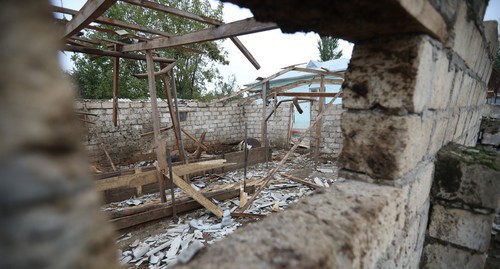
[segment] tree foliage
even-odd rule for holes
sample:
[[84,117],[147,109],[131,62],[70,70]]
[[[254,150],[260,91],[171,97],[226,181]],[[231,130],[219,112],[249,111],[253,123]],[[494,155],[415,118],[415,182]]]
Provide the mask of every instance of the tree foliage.
[[338,50],[339,42],[338,44],[339,39],[328,36],[320,36],[320,38],[317,42],[317,47],[319,51],[320,62],[321,61],[326,61],[340,58],[342,55],[342,50]]
[[493,63],[493,68],[498,71],[500,71],[500,45],[497,49],[496,54],[496,56]]
[[[174,47],[160,50],[158,56],[177,59],[175,70],[175,81],[178,93],[178,97],[187,99],[198,98],[209,92],[208,85],[231,85],[236,86],[230,82],[225,83],[216,66],[218,64],[228,64],[227,55],[218,41],[194,44],[185,46],[205,53],[198,53]],[[75,54],[71,57],[75,65],[71,75],[77,85],[82,98],[108,99],[112,97],[113,77],[113,58],[107,57],[94,57],[90,55]],[[174,34],[176,35],[206,29],[208,25],[176,16],[128,4],[119,1],[107,11],[103,16]],[[133,73],[145,73],[147,69],[145,61],[120,59],[119,98],[146,98],[148,94],[148,85],[147,80],[134,78]],[[213,8],[208,0],[160,0],[156,2],[183,10],[217,19],[222,21],[222,3]],[[85,30],[84,37],[96,40],[103,38],[119,40],[120,36],[91,30]],[[161,80],[157,78],[158,96],[164,97]],[[127,30],[129,33],[150,38],[154,36],[149,34]],[[114,26],[99,25],[99,27],[116,30]],[[156,70],[161,68],[156,64]]]

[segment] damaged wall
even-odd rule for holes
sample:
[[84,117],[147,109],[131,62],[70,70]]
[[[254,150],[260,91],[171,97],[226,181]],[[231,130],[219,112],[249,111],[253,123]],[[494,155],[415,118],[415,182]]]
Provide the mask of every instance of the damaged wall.
[[[481,23],[487,3],[480,1],[385,1],[371,5],[365,0],[357,12],[343,12],[343,5],[330,4],[338,16],[332,16],[321,9],[322,1],[289,1],[285,12],[274,7],[272,1],[234,1],[239,5],[251,7],[253,14],[261,20],[275,21],[287,26],[287,31],[298,31],[315,27],[328,34],[340,33],[339,37],[351,38],[356,43],[343,86],[344,93],[341,125],[344,141],[340,158],[341,176],[348,180],[344,183],[339,183],[331,189],[306,200],[291,210],[269,217],[262,223],[246,227],[227,240],[216,244],[184,268],[231,268],[240,264],[251,264],[269,268],[418,268],[425,238],[430,202],[429,195],[433,179],[435,155],[441,147],[451,141],[466,145],[475,145],[478,134],[482,107],[486,94],[486,88],[497,40],[497,23]],[[365,14],[390,14],[398,14],[406,19],[399,29],[392,27],[390,34],[383,23],[378,24],[377,15],[371,16]],[[371,28],[359,27],[355,35],[343,34],[353,21],[365,23]],[[241,249],[244,255],[222,255],[223,250]],[[336,20],[330,26],[326,26],[328,20]],[[304,19],[308,17],[323,18],[319,20]],[[296,24],[287,24],[291,17]],[[315,231],[322,235],[317,239]],[[308,232],[296,233],[302,229]],[[426,29],[411,30],[421,27]]]
[[[96,162],[105,165],[109,165],[103,151],[100,147],[99,142],[92,130],[96,131],[103,141],[106,148],[115,162],[125,164],[134,160],[140,159],[140,155],[153,152],[153,145],[152,136],[141,137],[141,134],[152,131],[151,108],[149,102],[142,100],[123,100],[118,103],[119,110],[118,115],[118,127],[114,126],[112,120],[113,110],[111,101],[95,100],[76,100],[75,105],[76,109],[99,115],[97,117],[91,116],[87,120],[95,121],[96,125],[90,124],[83,141],[86,150],[92,163]],[[245,120],[248,125],[248,136],[260,139],[261,131],[262,107],[257,105],[238,106],[236,102],[226,104],[218,103],[213,104],[198,102],[179,102],[179,110],[182,114],[180,125],[198,139],[205,130],[207,132],[204,144],[229,143],[244,139]],[[270,140],[272,145],[282,147],[286,144],[289,118],[289,108],[279,107],[275,116],[271,117],[268,127]],[[160,121],[162,129],[171,125],[171,120],[166,101],[159,101],[158,105],[161,117]],[[162,137],[167,140],[170,146],[175,146],[175,137],[172,130],[162,132]],[[194,149],[195,145],[184,133],[183,138],[186,149]],[[182,117],[186,118],[182,122]]]
[[[328,155],[328,157],[338,157],[341,151],[343,142],[342,132],[340,127],[341,117],[342,111],[343,113],[342,105],[332,105],[332,107],[324,112],[324,116],[322,120],[321,136],[320,143],[320,154],[324,155]],[[311,107],[311,124],[313,124],[318,114],[318,102],[315,102]],[[315,146],[316,128],[313,128],[310,135],[310,148],[314,150]]]

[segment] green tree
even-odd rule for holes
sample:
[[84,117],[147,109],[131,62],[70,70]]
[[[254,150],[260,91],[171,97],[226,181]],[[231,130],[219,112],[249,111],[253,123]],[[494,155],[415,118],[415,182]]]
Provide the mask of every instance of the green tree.
[[496,56],[493,63],[493,68],[498,71],[500,71],[500,45],[497,49],[496,54]]
[[321,61],[326,61],[340,58],[342,55],[342,50],[336,51],[338,50],[339,42],[338,44],[339,39],[328,36],[320,36],[320,38],[317,42],[317,47],[319,51],[320,62]]
[[[175,70],[175,81],[179,98],[190,99],[200,97],[205,93],[210,92],[206,85],[224,85],[223,79],[215,64],[228,64],[227,53],[221,46],[219,42],[214,41],[183,46],[193,50],[178,48],[169,48],[158,51],[160,57],[177,59]],[[71,75],[77,85],[82,98],[99,98],[106,99],[112,97],[113,77],[113,59],[108,57],[94,57],[90,55],[75,54],[71,57],[75,65]],[[178,35],[207,28],[205,24],[165,13],[143,8],[117,1],[103,16]],[[144,98],[148,96],[148,87],[147,80],[134,78],[133,73],[145,73],[147,68],[145,62],[124,59],[120,59],[119,97],[124,98]],[[208,0],[158,0],[159,3],[197,14],[207,16],[215,19],[222,20],[222,2],[214,9]],[[120,36],[91,30],[84,30],[84,37],[95,40],[103,38],[120,40]],[[157,88],[159,97],[164,97],[161,80],[157,77]],[[129,33],[150,38],[152,35],[127,30]],[[119,29],[112,26],[100,25],[100,27],[115,30]],[[203,53],[195,53],[193,49]],[[160,69],[157,64],[156,69]]]

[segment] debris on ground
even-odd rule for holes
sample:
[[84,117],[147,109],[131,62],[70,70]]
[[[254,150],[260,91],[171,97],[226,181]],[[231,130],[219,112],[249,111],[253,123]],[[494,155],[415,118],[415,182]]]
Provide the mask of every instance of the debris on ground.
[[[141,230],[129,232],[122,235],[116,242],[121,249],[120,262],[129,268],[170,268],[178,263],[187,263],[205,246],[215,243],[233,232],[238,228],[250,222],[259,221],[255,218],[232,218],[231,214],[240,208],[240,196],[232,199],[221,201],[212,200],[224,211],[222,221],[205,209],[199,209],[190,213],[179,215],[176,221],[170,218],[161,221],[161,225],[146,227]],[[288,205],[296,203],[303,197],[310,195],[315,192],[315,188],[299,183],[277,173],[274,178],[255,200],[245,213],[260,215],[267,215],[284,210]],[[280,172],[295,176],[313,184],[328,187],[337,181],[337,168],[334,163],[328,162],[314,170],[310,169],[315,165],[307,156],[296,153],[281,167]],[[215,184],[230,184],[243,181],[243,168],[225,174],[214,181],[212,176],[194,177],[190,183],[200,189],[208,188]],[[160,196],[156,193],[133,198],[125,201],[109,204],[103,207],[103,211],[118,211],[128,207],[157,202]],[[249,167],[247,173],[247,180],[265,178],[269,170],[275,167],[284,154],[284,151],[275,151],[273,155],[273,161]],[[176,196],[182,194],[182,190],[178,189],[175,192]]]

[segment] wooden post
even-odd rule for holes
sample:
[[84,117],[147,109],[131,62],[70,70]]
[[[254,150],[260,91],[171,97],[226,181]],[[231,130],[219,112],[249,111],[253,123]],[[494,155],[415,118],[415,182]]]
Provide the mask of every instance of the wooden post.
[[175,109],[177,121],[179,125],[178,137],[180,148],[179,147],[179,152],[180,156],[184,163],[188,163],[187,155],[186,157],[185,155],[184,146],[182,138],[182,135],[180,131],[181,127],[180,126],[180,112],[178,106],[178,100],[174,73],[171,69],[170,74],[172,79],[172,83],[173,95],[175,101],[174,102]]
[[287,143],[287,148],[291,147],[290,146],[292,134],[293,127],[294,113],[294,103],[290,104],[289,114],[288,131],[286,143]]
[[[297,142],[285,155],[282,159],[277,165],[277,166],[272,169],[264,179],[263,182],[252,196],[247,202],[247,203],[238,210],[238,212],[243,212],[248,209],[248,208],[265,187],[266,187],[277,172],[283,165],[304,139],[306,136],[317,123],[319,121],[315,121],[312,125],[310,125],[307,129],[301,136]],[[324,115],[324,112],[331,107],[333,103],[343,91],[339,91],[336,95],[326,106],[325,110],[321,113],[318,114],[317,119],[321,119]]]
[[165,189],[165,183],[163,175],[167,169],[166,151],[165,148],[164,143],[162,143],[160,135],[160,121],[158,109],[157,104],[156,85],[154,73],[154,66],[153,57],[151,51],[147,50],[146,51],[147,68],[148,76],[148,81],[151,104],[152,112],[153,131],[154,133],[155,150],[157,158],[158,165],[157,170],[158,168],[157,176],[160,190],[160,197],[162,202],[166,202]]
[[178,219],[177,218],[177,212],[175,200],[175,195],[174,190],[175,192],[175,188],[172,178],[173,180],[173,176],[172,161],[170,151],[171,150],[167,149],[167,159],[169,175],[169,182],[171,195],[172,213],[174,220]]
[[266,82],[262,87],[261,95],[262,97],[262,114],[261,133],[261,139],[262,143],[266,148],[265,152],[266,156],[266,166],[267,164],[267,124],[266,120],[267,114],[267,108],[266,110],[267,104],[267,93],[268,83]]
[[[315,163],[315,169],[317,168],[319,161],[320,145],[321,135],[322,123],[322,119],[320,118],[316,118],[316,121],[318,121],[316,125],[316,130],[315,149],[315,153],[314,157]],[[322,113],[323,111],[324,101],[325,103],[324,97],[319,97],[318,110],[318,115]],[[325,90],[324,79],[326,77],[323,75],[321,75],[320,87],[319,92],[324,94]]]
[[[114,65],[113,88],[113,123],[115,127],[117,126],[118,110],[118,98],[119,78],[119,64],[120,58],[118,57],[114,57]],[[117,45],[114,45],[114,50],[116,51],[117,49]]]
[[[180,143],[179,139],[180,131],[180,127],[177,116],[176,117],[174,106],[172,100],[172,95],[168,81],[168,79],[167,74],[161,74],[161,78],[163,82],[169,110],[169,113],[172,121],[172,125],[174,130],[174,134],[176,138],[176,145],[180,155],[182,161],[183,159],[184,161],[184,155],[181,151]],[[165,68],[166,64],[160,64],[161,69]]]

